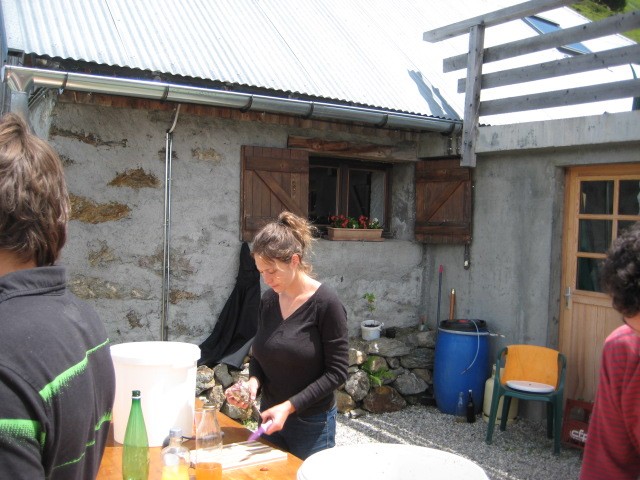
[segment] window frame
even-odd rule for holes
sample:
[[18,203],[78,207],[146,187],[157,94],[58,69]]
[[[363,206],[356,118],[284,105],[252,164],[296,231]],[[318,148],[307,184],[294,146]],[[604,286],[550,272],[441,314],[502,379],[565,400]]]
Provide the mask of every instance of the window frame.
[[[383,230],[383,235],[390,233],[390,217],[392,209],[391,200],[391,191],[393,168],[393,163],[364,161],[355,159],[350,159],[338,157],[316,156],[309,156],[309,194],[311,194],[311,183],[312,169],[318,167],[337,168],[336,191],[336,199],[337,211],[332,214],[346,214],[349,202],[349,182],[351,172],[356,170],[381,172],[384,174],[383,189],[383,203],[384,221],[381,225]],[[324,223],[315,223],[315,226],[323,230],[329,225]]]

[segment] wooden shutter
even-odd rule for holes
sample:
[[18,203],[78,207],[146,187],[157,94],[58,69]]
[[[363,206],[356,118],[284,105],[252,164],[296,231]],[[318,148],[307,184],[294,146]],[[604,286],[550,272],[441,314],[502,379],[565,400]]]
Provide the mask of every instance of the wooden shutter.
[[308,214],[308,198],[309,168],[308,153],[304,150],[242,146],[241,218],[242,241],[251,241],[259,229],[270,221],[275,220],[282,211],[286,210],[306,218]]
[[466,167],[460,167],[460,159],[419,161],[416,165],[416,213],[415,234],[416,240],[424,243],[439,244],[469,244],[471,240],[472,216],[472,196],[471,169]]

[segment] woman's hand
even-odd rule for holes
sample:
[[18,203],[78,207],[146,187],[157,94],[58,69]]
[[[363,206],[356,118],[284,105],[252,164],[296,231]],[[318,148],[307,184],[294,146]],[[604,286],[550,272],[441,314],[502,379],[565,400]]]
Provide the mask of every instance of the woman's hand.
[[281,430],[288,417],[291,413],[295,412],[295,408],[288,399],[284,402],[264,411],[261,415],[263,424],[270,420],[272,421],[265,433],[271,434]]
[[256,398],[259,385],[257,378],[251,377],[247,382],[240,380],[225,391],[225,397],[230,404],[243,409],[247,409],[252,405]]

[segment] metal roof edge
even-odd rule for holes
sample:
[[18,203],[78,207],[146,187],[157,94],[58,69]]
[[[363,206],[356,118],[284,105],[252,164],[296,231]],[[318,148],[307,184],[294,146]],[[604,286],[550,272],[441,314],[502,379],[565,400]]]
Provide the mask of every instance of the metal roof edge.
[[1,79],[14,91],[23,93],[39,87],[63,89],[87,92],[121,95],[132,97],[233,108],[249,111],[261,111],[278,114],[295,115],[303,117],[327,120],[361,122],[380,127],[399,128],[442,133],[452,133],[460,131],[462,127],[462,121],[386,110],[276,97],[247,93],[233,92],[215,89],[180,85],[171,83],[112,77],[7,65],[2,68]]

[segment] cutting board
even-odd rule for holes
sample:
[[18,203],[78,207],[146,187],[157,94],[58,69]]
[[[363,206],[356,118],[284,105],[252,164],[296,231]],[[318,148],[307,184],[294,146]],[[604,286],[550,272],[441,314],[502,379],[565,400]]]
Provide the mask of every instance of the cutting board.
[[[287,459],[287,453],[257,441],[246,441],[225,445],[222,450],[222,464],[223,470],[230,470],[255,465],[264,464],[276,461]],[[192,459],[196,459],[197,451],[191,451]]]

